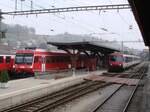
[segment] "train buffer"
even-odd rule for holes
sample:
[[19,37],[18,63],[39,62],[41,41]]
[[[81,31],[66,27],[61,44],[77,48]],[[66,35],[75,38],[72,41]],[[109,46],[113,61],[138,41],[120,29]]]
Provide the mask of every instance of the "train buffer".
[[134,86],[138,84],[139,80],[139,79],[124,78],[114,77],[104,76],[92,75],[93,76],[89,76],[85,78],[84,79],[84,80],[97,81],[108,82],[116,84],[123,84],[131,86]]

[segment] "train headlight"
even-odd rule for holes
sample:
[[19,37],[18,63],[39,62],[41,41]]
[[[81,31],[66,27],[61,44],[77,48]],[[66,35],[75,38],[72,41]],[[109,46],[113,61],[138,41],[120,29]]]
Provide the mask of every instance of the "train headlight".
[[112,64],[109,65],[112,66]]
[[15,68],[15,65],[13,65],[13,68]]
[[121,64],[118,65],[121,66]]

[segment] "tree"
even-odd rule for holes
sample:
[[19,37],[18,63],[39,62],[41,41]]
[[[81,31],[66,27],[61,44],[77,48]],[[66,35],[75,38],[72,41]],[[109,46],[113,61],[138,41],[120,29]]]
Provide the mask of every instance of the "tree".
[[7,71],[5,70],[4,70],[0,72],[0,76],[1,88],[5,88],[5,84],[9,81],[9,76]]

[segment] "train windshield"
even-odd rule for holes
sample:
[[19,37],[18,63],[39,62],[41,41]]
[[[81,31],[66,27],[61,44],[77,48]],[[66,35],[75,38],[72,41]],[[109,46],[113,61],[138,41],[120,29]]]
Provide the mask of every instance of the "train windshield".
[[124,59],[120,56],[110,56],[110,60],[114,62],[122,62],[123,60]]
[[32,64],[33,60],[33,54],[16,54],[15,60],[15,64]]

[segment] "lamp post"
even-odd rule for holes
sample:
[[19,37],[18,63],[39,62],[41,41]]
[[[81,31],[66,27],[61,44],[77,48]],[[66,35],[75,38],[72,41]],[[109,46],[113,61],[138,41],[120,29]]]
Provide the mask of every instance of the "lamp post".
[[2,13],[0,8],[0,41],[1,43],[1,39],[6,37],[5,36],[6,30],[2,30],[2,20],[3,18]]
[[123,41],[121,41],[122,51],[123,54],[124,52],[124,50]]

